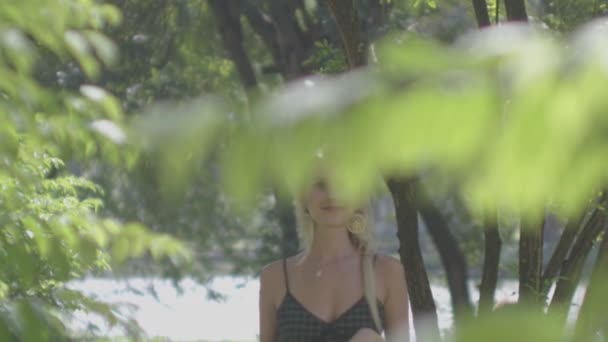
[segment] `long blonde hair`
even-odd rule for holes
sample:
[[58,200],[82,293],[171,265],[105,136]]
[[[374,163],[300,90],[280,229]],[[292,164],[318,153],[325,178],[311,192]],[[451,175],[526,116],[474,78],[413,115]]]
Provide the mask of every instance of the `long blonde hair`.
[[[363,264],[364,293],[375,324],[379,332],[383,332],[376,295],[376,287],[373,257],[374,252],[373,237],[370,222],[371,205],[368,205],[363,208],[357,210],[358,214],[363,216],[363,220],[365,227],[360,234],[354,234],[349,231],[349,236],[354,246],[362,252]],[[295,201],[295,213],[297,226],[297,230],[300,243],[300,248],[305,254],[309,253],[312,243],[314,235],[314,223],[312,219],[301,202]]]

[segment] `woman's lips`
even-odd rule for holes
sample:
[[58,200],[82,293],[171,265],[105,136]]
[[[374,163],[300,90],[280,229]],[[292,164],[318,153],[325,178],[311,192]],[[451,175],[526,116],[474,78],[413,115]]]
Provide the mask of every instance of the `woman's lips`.
[[342,210],[343,208],[344,207],[332,206],[326,206],[321,208],[323,210],[329,211]]

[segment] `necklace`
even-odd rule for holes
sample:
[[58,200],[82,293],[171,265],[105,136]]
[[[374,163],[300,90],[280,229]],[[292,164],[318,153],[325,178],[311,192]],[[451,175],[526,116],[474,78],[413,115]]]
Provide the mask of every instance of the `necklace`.
[[315,275],[316,278],[320,278],[323,274],[323,269],[328,266],[334,264],[341,262],[341,261],[349,259],[355,256],[357,256],[357,254],[353,254],[333,260],[324,264],[319,265],[318,269],[316,270]]

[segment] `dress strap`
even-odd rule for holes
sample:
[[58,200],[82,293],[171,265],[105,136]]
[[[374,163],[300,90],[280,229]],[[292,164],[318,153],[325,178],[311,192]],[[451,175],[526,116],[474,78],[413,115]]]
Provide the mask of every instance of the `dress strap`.
[[283,261],[283,269],[285,281],[286,291],[288,294],[290,293],[288,276],[287,269],[287,258],[284,258]]

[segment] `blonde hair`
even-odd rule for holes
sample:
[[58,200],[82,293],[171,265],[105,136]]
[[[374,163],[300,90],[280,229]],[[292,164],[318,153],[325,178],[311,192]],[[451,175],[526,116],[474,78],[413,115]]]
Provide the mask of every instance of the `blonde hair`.
[[[376,327],[381,334],[382,328],[376,294],[376,286],[373,259],[374,246],[373,245],[373,236],[369,222],[371,208],[369,204],[367,206],[356,211],[364,217],[365,229],[359,234],[354,234],[349,231],[349,236],[354,246],[362,252],[363,260],[363,267],[364,293]],[[314,236],[314,223],[312,219],[301,202],[296,201],[295,206],[295,213],[297,226],[297,230],[300,243],[300,248],[305,254],[309,253]]]

